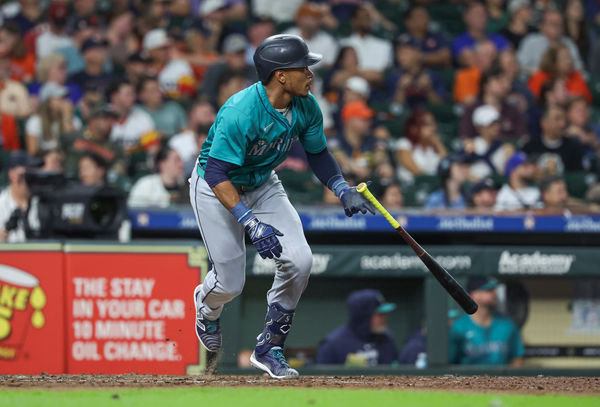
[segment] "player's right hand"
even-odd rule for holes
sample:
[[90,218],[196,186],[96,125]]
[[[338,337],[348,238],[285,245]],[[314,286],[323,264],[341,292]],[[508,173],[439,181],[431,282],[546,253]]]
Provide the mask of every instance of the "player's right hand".
[[246,231],[259,254],[263,258],[272,258],[274,257],[279,258],[282,252],[282,247],[277,237],[278,236],[283,236],[283,234],[274,227],[268,224],[261,222],[255,217],[254,217],[244,224]]

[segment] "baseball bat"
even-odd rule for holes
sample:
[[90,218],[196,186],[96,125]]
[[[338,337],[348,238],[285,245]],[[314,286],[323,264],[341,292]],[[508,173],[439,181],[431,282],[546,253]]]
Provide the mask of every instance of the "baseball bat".
[[372,203],[375,207],[396,230],[407,244],[410,246],[427,268],[450,295],[461,307],[466,313],[471,314],[475,313],[478,308],[477,304],[460,284],[425,250],[417,243],[414,239],[391,215],[372,194],[365,183],[360,183],[356,190],[363,195],[368,201]]

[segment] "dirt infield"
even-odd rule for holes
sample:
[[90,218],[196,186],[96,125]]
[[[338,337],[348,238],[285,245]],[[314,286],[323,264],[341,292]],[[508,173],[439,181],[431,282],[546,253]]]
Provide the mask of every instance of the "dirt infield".
[[600,395],[600,377],[548,377],[544,376],[528,377],[457,376],[453,375],[439,376],[304,376],[297,380],[279,381],[257,375],[237,376],[220,375],[208,376],[175,376],[130,374],[120,375],[58,375],[44,374],[35,376],[23,375],[0,375],[0,389],[52,389],[59,390],[109,388],[144,388],[204,386],[209,387],[253,387],[260,386],[318,388],[340,388],[347,389],[366,388],[370,389],[425,390],[484,393],[552,394]]

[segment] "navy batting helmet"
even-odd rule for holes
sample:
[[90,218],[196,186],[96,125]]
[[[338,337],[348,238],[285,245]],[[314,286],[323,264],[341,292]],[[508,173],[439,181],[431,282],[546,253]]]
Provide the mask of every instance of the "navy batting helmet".
[[253,59],[259,78],[263,83],[267,82],[273,72],[278,69],[294,68],[311,66],[321,61],[322,55],[309,52],[306,42],[300,36],[285,34],[279,34],[267,38],[256,49]]

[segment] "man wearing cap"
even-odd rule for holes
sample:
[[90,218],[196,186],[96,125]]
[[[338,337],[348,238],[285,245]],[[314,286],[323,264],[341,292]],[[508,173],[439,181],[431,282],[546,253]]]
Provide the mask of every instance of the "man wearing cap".
[[473,178],[478,179],[482,179],[491,175],[503,174],[505,163],[515,150],[510,143],[504,143],[500,138],[500,115],[497,109],[491,105],[483,105],[474,110],[473,117],[473,124],[479,135],[473,139],[467,139],[463,140],[464,148],[465,152],[470,156],[471,161],[470,172]]
[[190,199],[212,266],[203,282],[194,289],[194,301],[197,311],[195,328],[198,339],[207,350],[215,352],[221,348],[220,316],[224,305],[240,294],[244,285],[246,252],[244,238],[245,231],[261,257],[273,259],[278,264],[273,284],[267,295],[267,311],[264,328],[257,338],[257,344],[250,358],[253,366],[268,373],[272,378],[285,379],[298,377],[298,372],[289,366],[282,351],[301,295],[307,285],[312,263],[312,254],[305,237],[300,220],[273,169],[284,161],[293,143],[298,139],[307,155],[308,162],[318,179],[339,197],[348,216],[358,213],[375,212],[371,204],[353,187],[345,181],[337,163],[327,149],[320,110],[315,98],[310,93],[310,85],[314,75],[309,67],[321,60],[321,55],[310,53],[303,38],[286,34],[269,37],[258,46],[253,57],[260,81],[232,96],[221,108],[205,142],[190,180]]
[[8,160],[8,176],[9,184],[0,194],[0,242],[24,242],[26,239],[24,222],[29,203],[30,192],[25,180],[25,172],[28,167],[38,166],[40,163],[22,151],[16,151],[11,154]]
[[202,92],[213,105],[217,106],[218,87],[219,79],[223,73],[229,70],[243,75],[248,84],[253,83],[257,80],[256,71],[253,66],[247,64],[245,60],[245,54],[248,43],[245,37],[241,34],[231,34],[225,38],[222,49],[224,60],[211,66],[206,73]]
[[120,174],[126,174],[126,163],[124,153],[122,147],[118,144],[110,140],[110,135],[112,127],[117,119],[117,115],[110,106],[103,103],[100,103],[92,107],[91,114],[86,127],[83,131],[70,132],[63,135],[60,140],[60,144],[61,150],[66,152],[65,169],[68,173],[76,173],[77,169],[77,163],[82,154],[87,152],[91,152],[101,157],[108,164],[108,169]]
[[63,48],[70,48],[75,46],[73,39],[66,34],[66,26],[69,12],[68,10],[69,4],[64,1],[55,0],[50,3],[48,12],[49,22],[47,29],[42,32],[36,39],[35,45],[37,60],[41,59]]
[[467,290],[477,303],[479,308],[475,314],[464,316],[455,321],[450,331],[449,363],[469,365],[504,365],[521,366],[523,362],[524,348],[518,328],[510,318],[498,313],[496,309],[498,301],[495,289],[498,285],[498,281],[490,278],[480,277],[471,277],[467,284]]
[[286,34],[297,35],[303,38],[312,51],[323,55],[323,60],[314,66],[314,69],[318,69],[330,67],[334,64],[338,51],[338,45],[335,39],[325,31],[321,29],[324,12],[323,8],[319,5],[307,2],[301,5],[298,9],[296,15],[296,26],[286,30]]
[[536,172],[536,166],[523,151],[516,151],[505,164],[505,176],[508,180],[508,183],[504,184],[498,193],[496,203],[494,207],[494,211],[510,211],[528,209],[539,207],[540,192],[537,186],[535,186]]
[[116,78],[113,74],[105,71],[105,67],[108,42],[104,39],[99,39],[91,37],[83,42],[81,46],[81,53],[85,62],[85,66],[83,70],[74,74],[69,77],[68,82],[76,84],[81,89],[96,89],[100,93],[104,93],[108,86]]
[[355,101],[346,104],[342,109],[341,116],[343,131],[335,138],[330,140],[329,148],[345,174],[353,176],[357,179],[362,179],[369,178],[380,165],[389,164],[387,156],[386,143],[376,138],[372,135],[372,125],[375,112],[363,101]]
[[348,366],[375,366],[397,362],[399,357],[397,347],[387,327],[388,313],[396,309],[396,305],[392,303],[387,303],[379,290],[369,289],[352,292],[348,297],[347,302],[349,314],[349,319],[347,324],[336,329],[327,336],[319,347],[316,360],[316,364],[344,364]]
[[497,188],[493,181],[489,179],[484,179],[478,182],[471,188],[470,193],[469,204],[470,208],[480,211],[487,212],[491,212],[495,206],[497,193]]

